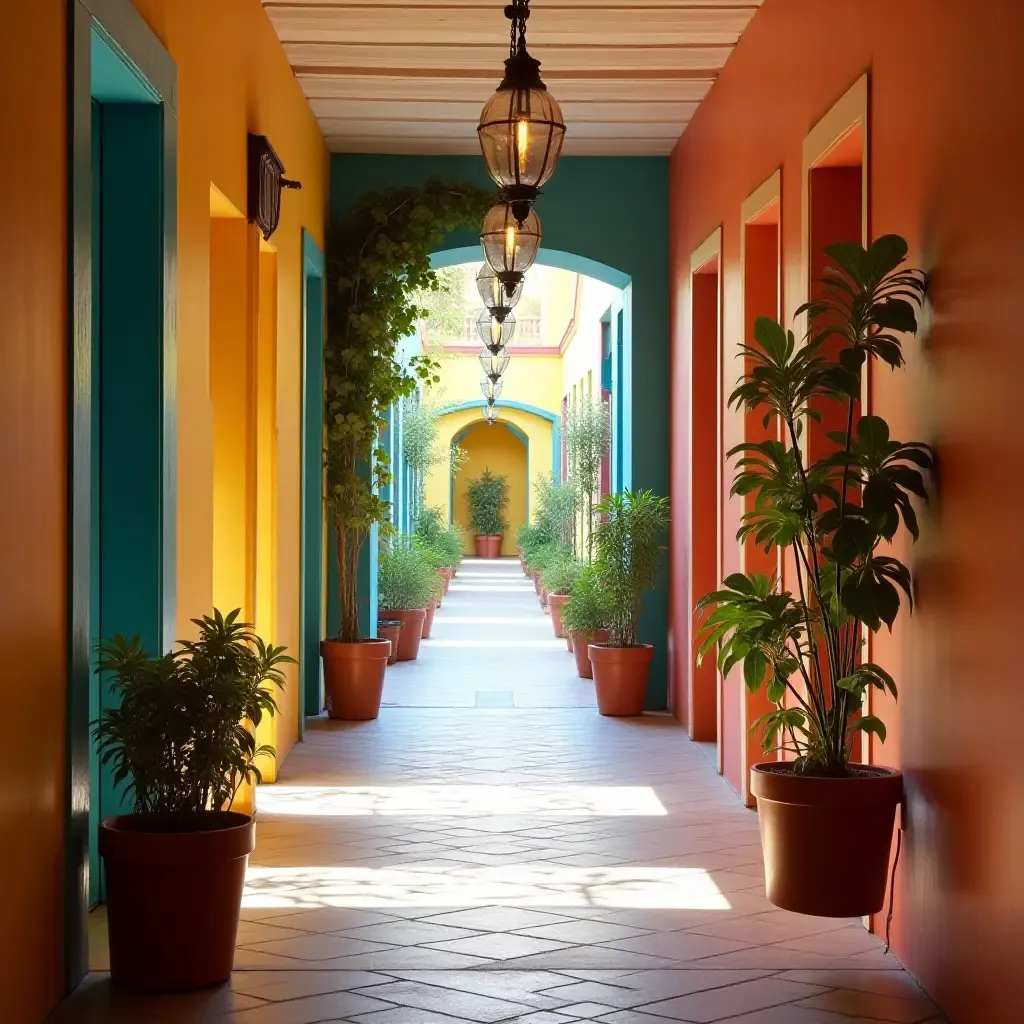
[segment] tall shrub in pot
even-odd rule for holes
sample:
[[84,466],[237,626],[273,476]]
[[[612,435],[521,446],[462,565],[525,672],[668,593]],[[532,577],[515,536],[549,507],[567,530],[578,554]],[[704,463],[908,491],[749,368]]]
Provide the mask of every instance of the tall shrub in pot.
[[669,523],[669,501],[646,490],[608,495],[596,508],[597,521],[594,528],[597,567],[603,588],[607,591],[610,611],[608,641],[590,644],[589,650],[600,714],[614,716],[634,716],[642,713],[653,646],[637,642],[637,628],[644,593],[659,584],[664,550],[663,542]]
[[469,512],[475,539],[477,557],[500,558],[504,535],[508,527],[505,515],[509,499],[509,488],[507,478],[485,469],[480,476],[469,481],[468,488]]
[[391,480],[388,453],[378,442],[388,408],[413,394],[419,384],[437,381],[436,366],[428,357],[414,357],[407,366],[398,361],[397,342],[413,333],[424,312],[417,303],[417,296],[440,287],[429,258],[455,227],[477,227],[493,196],[472,185],[433,180],[423,186],[386,189],[364,195],[343,219],[332,225],[328,241],[328,329],[325,350],[325,434],[326,508],[338,566],[340,621],[337,637],[322,642],[329,713],[343,718],[348,696],[363,691],[380,692],[390,644],[363,637],[360,622],[359,571],[362,553],[374,527],[386,535],[390,529],[390,505],[379,493]]
[[109,678],[120,704],[105,710],[93,727],[101,764],[112,766],[115,785],[127,787],[134,800],[134,812],[101,822],[98,847],[105,863],[112,982],[132,988],[167,991],[188,989],[225,982],[231,973],[247,858],[254,848],[255,830],[253,816],[228,810],[241,786],[263,781],[256,759],[276,756],[273,746],[257,744],[253,730],[278,710],[274,691],[285,683],[280,666],[293,661],[282,648],[268,645],[238,618],[238,609],[225,616],[217,610],[197,621],[198,638],[161,657],[151,657],[138,642],[118,636],[101,642],[98,672]]
[[[919,530],[913,499],[927,499],[926,474],[933,466],[932,450],[924,443],[893,440],[887,422],[875,415],[857,417],[862,375],[875,359],[895,370],[903,366],[902,336],[916,334],[927,279],[921,271],[906,268],[907,242],[892,235],[879,238],[867,249],[856,243],[830,246],[821,299],[804,307],[810,326],[805,344],[767,317],[756,320],[753,340],[743,350],[750,367],[729,399],[732,405],[763,412],[765,425],[777,424],[781,440],[742,443],[729,453],[737,468],[731,492],[754,500],[737,535],[742,543],[751,537],[766,549],[788,548],[794,567],[796,595],[764,575],[731,574],[720,590],[703,597],[696,607],[706,613],[699,655],[716,652],[722,674],[742,665],[744,683],[753,693],[764,687],[775,709],[756,722],[765,751],[787,757],[753,766],[750,786],[758,801],[769,898],[780,907],[819,916],[853,917],[876,912],[883,907],[895,811],[903,788],[899,771],[854,763],[855,740],[862,735],[885,741],[885,724],[866,707],[872,690],[897,696],[896,682],[884,667],[863,660],[863,630],[891,629],[903,603],[912,610],[911,572],[889,546],[903,532],[916,541]],[[839,403],[846,429],[828,433],[831,450],[809,460],[804,435],[808,422],[820,422],[826,403]]]

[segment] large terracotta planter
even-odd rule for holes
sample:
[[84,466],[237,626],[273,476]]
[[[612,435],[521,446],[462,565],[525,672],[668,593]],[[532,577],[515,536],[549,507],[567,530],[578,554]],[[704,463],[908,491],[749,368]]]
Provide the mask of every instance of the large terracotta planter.
[[570,595],[564,594],[548,594],[548,601],[553,629],[556,637],[560,638],[564,638],[566,634],[563,627],[561,617],[561,608],[570,600]]
[[388,665],[394,664],[397,660],[398,652],[398,644],[400,636],[401,626],[401,622],[397,620],[387,620],[385,621],[378,621],[377,629],[378,639],[387,640],[390,642],[390,654],[387,660]]
[[178,991],[225,983],[231,974],[247,861],[256,844],[253,817],[235,812],[212,811],[176,814],[131,814],[103,820],[99,830],[99,851],[105,862],[111,981],[117,986],[150,991]]
[[578,677],[588,679],[593,679],[592,667],[589,655],[589,644],[594,643],[601,643],[608,640],[608,632],[604,630],[597,631],[582,631],[573,634],[571,639],[573,652],[575,657]]
[[767,898],[781,909],[821,917],[852,918],[880,912],[884,904],[896,807],[902,799],[903,774],[892,769],[850,764],[851,776],[838,778],[796,776],[787,762],[765,762],[751,768],[751,792],[756,797],[764,857]]
[[545,613],[549,613],[548,602],[548,593],[542,583],[539,595],[540,604]]
[[567,650],[570,653],[574,653],[574,647],[572,635],[566,631],[565,635]]
[[500,557],[503,541],[503,535],[475,535],[475,541],[476,553],[478,558],[496,559]]
[[426,608],[418,609],[394,610],[380,610],[379,615],[384,618],[402,621],[398,647],[397,661],[408,661],[417,659],[423,633],[424,621],[426,617]]
[[607,646],[603,643],[592,642],[589,646],[589,655],[592,667],[599,713],[603,715],[618,717],[629,717],[641,715],[643,711],[649,668],[654,653],[653,646],[645,644],[624,648]]
[[541,581],[542,571],[538,569],[534,569],[530,574],[535,587],[535,592],[539,595],[541,591]]
[[434,619],[435,613],[440,604],[440,601],[431,600],[428,604],[425,610],[421,639],[428,639],[431,633]]
[[348,721],[366,721],[376,719],[379,713],[386,668],[392,650],[388,639],[372,639],[353,644],[327,640],[321,641],[321,655],[323,659],[325,682],[325,704],[330,718]]

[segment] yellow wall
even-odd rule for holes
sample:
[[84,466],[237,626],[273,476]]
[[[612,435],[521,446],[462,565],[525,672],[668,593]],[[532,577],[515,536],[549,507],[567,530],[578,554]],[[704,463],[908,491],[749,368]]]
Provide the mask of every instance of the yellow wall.
[[469,457],[454,480],[454,521],[464,528],[466,540],[465,552],[470,555],[475,551],[474,536],[469,513],[468,483],[487,469],[497,476],[505,476],[509,486],[509,502],[505,514],[508,525],[502,545],[502,556],[515,555],[515,534],[527,519],[527,450],[522,441],[500,423],[488,425],[482,421],[478,425],[471,427],[460,442]]
[[[559,412],[561,399],[561,371],[559,355],[523,355],[513,352],[503,380],[502,401],[516,401],[542,408],[553,413]],[[443,404],[458,404],[468,401],[479,401],[482,407],[484,400],[479,386],[483,375],[477,354],[446,354],[441,363],[439,392],[443,395]]]
[[[4,899],[5,950],[0,962],[4,1021],[40,1022],[63,995],[63,841],[65,793],[67,445],[66,0],[34,0],[13,5],[5,24],[7,45],[0,66],[0,94],[18,101],[0,103],[0,135],[15,147],[6,163],[8,195],[0,287],[0,473],[11,486],[0,510],[0,577],[9,583],[0,594],[0,634],[5,652],[2,697],[6,730],[0,785],[0,877],[10,881]],[[174,57],[178,71],[178,602],[180,635],[189,628],[188,618],[211,608],[214,583],[214,446],[210,337],[211,183],[239,210],[245,210],[246,130],[266,133],[304,191],[285,193],[281,226],[277,234],[276,351],[271,399],[277,420],[261,420],[276,436],[276,534],[271,543],[277,602],[268,635],[295,648],[298,640],[301,227],[322,244],[327,198],[327,150],[259,0],[137,0],[136,6]],[[294,673],[276,732],[278,745],[286,753],[297,732],[298,695]],[[259,249],[246,247],[247,301],[257,300]]]

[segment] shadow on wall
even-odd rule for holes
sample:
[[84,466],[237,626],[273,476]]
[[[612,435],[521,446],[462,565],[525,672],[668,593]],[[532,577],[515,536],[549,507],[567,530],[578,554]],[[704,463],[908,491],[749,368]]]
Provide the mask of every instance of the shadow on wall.
[[470,520],[468,500],[468,483],[487,469],[496,475],[506,477],[509,485],[509,503],[505,513],[508,524],[502,547],[502,556],[515,555],[515,537],[518,530],[528,519],[528,447],[515,428],[500,421],[490,426],[481,421],[466,428],[451,440],[465,450],[468,457],[453,481],[452,509],[453,521],[462,526],[465,532],[467,554],[475,553],[473,532]]

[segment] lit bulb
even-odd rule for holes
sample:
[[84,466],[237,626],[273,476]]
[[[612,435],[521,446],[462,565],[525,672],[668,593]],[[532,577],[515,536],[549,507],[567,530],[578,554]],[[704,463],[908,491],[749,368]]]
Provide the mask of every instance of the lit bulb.
[[526,168],[529,145],[529,129],[530,125],[529,121],[521,119],[517,123],[517,142],[518,164],[519,174],[524,176]]
[[514,260],[517,247],[517,230],[514,224],[506,227],[505,236],[505,260],[506,266],[510,268],[514,266]]

